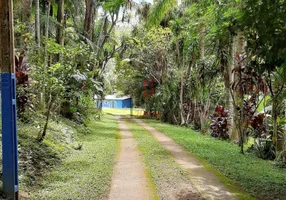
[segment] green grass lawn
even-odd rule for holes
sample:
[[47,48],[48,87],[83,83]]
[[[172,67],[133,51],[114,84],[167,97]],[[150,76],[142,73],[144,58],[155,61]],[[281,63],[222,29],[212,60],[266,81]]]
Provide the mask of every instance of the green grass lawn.
[[85,199],[99,199],[107,195],[111,181],[117,146],[117,124],[115,119],[111,116],[104,115],[101,121],[90,121],[88,128],[90,129],[90,133],[84,134],[81,138],[83,145],[82,150],[71,150],[70,153],[61,165],[55,167],[51,172],[44,175],[41,179],[41,183],[40,188],[36,188],[30,194],[33,199],[52,199],[59,200],[76,199],[80,200]]
[[149,175],[154,183],[160,199],[170,199],[170,194],[175,196],[178,189],[182,189],[182,185],[190,183],[188,177],[187,172],[181,169],[174,159],[165,148],[163,148],[159,142],[147,131],[139,125],[133,122],[135,124],[128,123],[128,124],[137,142],[139,149],[143,155],[143,159],[146,164]]
[[172,138],[177,142],[199,158],[204,160],[227,177],[237,183],[237,184],[243,191],[252,195],[258,199],[263,199],[267,200],[274,199],[286,200],[286,169],[279,168],[270,161],[260,159],[253,155],[247,153],[244,155],[240,154],[238,146],[230,142],[221,141],[210,137],[211,136],[204,136],[199,133],[188,128],[180,127],[162,123],[154,120],[145,120],[145,122]]

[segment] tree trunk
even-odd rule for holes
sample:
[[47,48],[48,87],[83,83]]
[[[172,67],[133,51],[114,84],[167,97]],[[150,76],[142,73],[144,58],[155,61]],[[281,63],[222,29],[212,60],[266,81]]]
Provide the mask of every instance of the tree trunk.
[[3,0],[1,0],[0,3],[0,45],[1,49],[0,54],[0,72],[1,72],[15,73],[15,69],[14,44],[14,37],[13,12],[11,12],[13,7],[13,1]]
[[47,39],[49,36],[49,28],[50,24],[49,26],[49,20],[51,8],[51,2],[52,1],[48,0],[46,6],[46,16],[47,18],[45,26],[45,34],[44,34]]
[[36,42],[39,49],[41,45],[40,42],[41,42],[40,39],[40,9],[39,0],[35,0],[35,34]]
[[179,108],[180,112],[179,114],[180,118],[180,125],[185,125],[186,121],[185,122],[184,111],[183,104],[185,103],[183,102],[184,100],[184,76],[182,75],[181,79],[180,94],[180,101],[179,105],[180,109]]
[[[240,132],[243,130],[236,126],[238,125],[241,126],[242,126],[243,122],[239,119],[238,115],[234,113],[233,117],[233,121],[239,121],[239,124],[235,123],[233,123],[234,127],[233,125],[231,136],[232,139],[236,139],[239,138],[240,142],[240,144],[244,142],[241,140],[242,135],[239,135],[244,133]],[[239,31],[237,35],[236,44],[236,54],[241,55],[244,53],[245,49],[245,40],[244,33],[241,31]],[[237,102],[237,106],[243,110],[243,99],[239,93],[238,91],[234,91],[234,98],[235,98]],[[233,82],[237,82],[239,78],[239,77],[237,73],[233,73],[232,77],[233,81]]]
[[22,10],[21,21],[27,24],[25,25],[28,25],[29,24],[31,12],[32,2],[31,0],[22,0],[22,7],[21,12]]
[[205,55],[205,26],[201,26],[199,34],[199,47],[200,59],[204,59]]
[[278,126],[277,119],[279,111],[277,110],[279,102],[278,103],[277,98],[273,97],[272,104],[272,113],[273,129],[273,136],[272,141],[273,139],[273,144],[275,144],[276,154],[277,155],[279,154],[277,153],[283,149],[279,149],[278,144]]
[[205,117],[204,112],[200,112],[200,121],[201,129],[201,133],[204,134],[206,133],[206,121]]
[[[284,103],[284,118],[286,118],[286,99],[283,100]],[[284,125],[284,132],[286,132],[286,124]],[[283,136],[286,138],[286,135]],[[285,142],[286,142],[286,139]],[[285,150],[286,151],[286,149]],[[285,144],[286,145],[286,144]],[[286,147],[286,146],[285,146]]]
[[55,95],[50,95],[50,98],[46,114],[46,119],[44,127],[42,132],[40,136],[39,137],[38,141],[41,142],[43,141],[46,135],[47,130],[48,126],[49,120],[50,117],[53,104],[56,98]]
[[23,22],[27,22],[30,16],[31,2],[31,0],[22,0],[22,8],[21,12],[22,10],[21,21]]
[[[44,55],[44,69],[43,86],[43,94],[41,100],[41,105],[44,109],[46,105],[45,106],[46,88],[45,89],[46,82],[46,77],[45,79],[46,74],[46,70],[48,66],[48,59],[49,59],[47,55],[46,48],[45,46]],[[48,39],[49,37],[49,20],[51,5],[51,1],[49,0],[47,2],[46,8],[47,6],[46,11],[46,16],[47,18],[45,26],[45,38]]]
[[57,43],[61,45],[62,47],[64,44],[64,0],[59,0],[58,3],[57,22],[58,20],[59,25],[57,27]]
[[[236,107],[240,108],[240,114],[238,111],[234,116],[234,121],[236,121],[235,126],[233,129],[232,134],[233,134],[232,137],[237,137],[237,134],[238,132],[239,144],[241,148],[241,153],[244,154],[244,148],[245,136],[246,128],[244,124],[244,105],[243,107],[244,95],[240,93],[242,92],[241,91],[236,91],[238,90],[234,91],[234,98],[236,102]],[[245,40],[244,33],[241,31],[239,31],[237,37],[237,54],[240,56],[244,53],[245,49]],[[238,82],[240,76],[241,78],[241,71],[237,72],[239,73],[234,73],[234,77],[233,78],[235,83]],[[235,132],[236,130],[237,132],[237,133]],[[237,74],[240,73],[239,75]]]
[[230,125],[229,130],[229,135],[232,140],[236,140],[238,139],[237,135],[237,130],[235,129],[234,116],[235,115],[234,110],[233,102],[231,92],[231,84],[234,81],[232,71],[234,67],[234,59],[235,55],[234,40],[233,36],[231,36],[229,48],[229,58],[226,75],[229,78],[228,83],[226,86],[226,91],[228,102],[227,101],[229,114],[228,120]]
[[[202,83],[198,83],[199,89],[199,102],[200,100],[199,111],[200,119],[201,133],[203,133],[203,135],[206,131],[206,129],[205,122],[206,124],[205,113],[205,106],[206,106],[204,101],[203,92],[203,87]],[[199,34],[199,54],[200,60],[204,60],[205,56],[205,27],[203,26],[201,26]]]
[[106,15],[104,19],[101,24],[99,34],[97,38],[97,51],[96,51],[97,53],[101,51],[98,50],[100,50],[99,48],[101,47],[102,39],[103,38],[105,34],[103,33],[107,33],[107,31],[108,17],[106,11],[104,14]]
[[[57,20],[59,24],[57,26],[57,43],[62,46],[64,46],[64,26],[65,22],[64,15],[64,0],[59,0],[58,3],[58,5]],[[57,61],[60,61],[60,54],[58,54],[57,57]]]
[[93,0],[85,0],[86,6],[85,18],[84,23],[84,35],[90,40],[92,40],[93,35],[94,21],[95,8],[95,4]]
[[239,31],[237,37],[237,53],[239,54],[243,54],[245,51],[245,37],[243,32],[241,31]]

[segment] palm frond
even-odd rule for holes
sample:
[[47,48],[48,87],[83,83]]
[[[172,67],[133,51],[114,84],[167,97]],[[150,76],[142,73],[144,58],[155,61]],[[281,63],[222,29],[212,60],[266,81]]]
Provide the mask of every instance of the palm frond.
[[155,2],[153,9],[152,7],[150,14],[149,12],[148,23],[148,27],[159,25],[160,23],[164,18],[167,13],[178,4],[178,1],[176,0],[158,0],[156,1]]

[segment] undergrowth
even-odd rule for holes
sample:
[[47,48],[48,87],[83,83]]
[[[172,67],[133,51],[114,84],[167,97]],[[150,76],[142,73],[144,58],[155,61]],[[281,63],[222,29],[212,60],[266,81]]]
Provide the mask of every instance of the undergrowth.
[[18,143],[19,157],[19,170],[20,174],[19,179],[22,187],[29,187],[38,184],[38,179],[47,171],[53,169],[53,167],[60,163],[72,149],[79,141],[78,135],[86,130],[84,126],[71,121],[59,118],[55,118],[50,122],[47,135],[43,142],[38,142],[38,135],[39,129],[37,124],[42,122],[44,119],[37,118],[37,121],[26,123],[19,122],[18,125],[19,145]]
[[99,121],[91,119],[86,123],[86,128],[73,126],[77,124],[69,123],[74,130],[79,129],[80,131],[78,135],[79,142],[74,143],[69,149],[69,153],[65,157],[62,162],[49,172],[45,173],[38,182],[38,184],[29,190],[30,194],[28,195],[33,199],[51,199],[59,200],[57,199],[66,200],[71,199],[75,200],[90,199],[98,199],[106,197],[110,185],[116,152],[117,146],[117,124],[115,119],[110,116],[105,116]]
[[[80,141],[80,136],[87,133],[88,129],[84,124],[80,124],[63,118],[58,116],[53,116],[49,124],[46,138],[41,142],[38,141],[38,134],[41,129],[39,125],[44,124],[45,117],[39,115],[34,117],[27,123],[18,120],[17,124],[18,128],[18,144],[19,166],[19,177],[20,191],[27,191],[39,184],[39,181],[45,173],[54,169],[58,165],[59,165]],[[2,134],[1,135],[1,139],[0,143],[1,155],[2,155]],[[1,121],[0,124],[0,129],[2,133],[2,128]],[[1,171],[2,173],[2,165],[0,166]],[[2,164],[2,156],[0,161]]]

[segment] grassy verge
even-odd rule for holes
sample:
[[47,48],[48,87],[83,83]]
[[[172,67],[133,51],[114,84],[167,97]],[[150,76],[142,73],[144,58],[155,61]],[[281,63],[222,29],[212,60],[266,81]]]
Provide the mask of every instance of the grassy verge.
[[57,168],[53,169],[50,173],[46,173],[41,179],[41,183],[38,187],[33,189],[30,195],[33,199],[80,199],[99,199],[105,196],[108,192],[111,180],[114,163],[114,159],[116,155],[116,151],[117,141],[116,143],[117,125],[116,120],[110,116],[104,116],[102,121],[90,121],[88,125],[90,132],[81,136],[81,142],[83,145],[81,150],[72,149],[70,153],[62,163]]
[[[19,141],[18,145],[19,155],[19,179],[21,187],[21,191],[24,188],[36,185],[40,176],[52,167],[60,163],[65,157],[72,147],[77,144],[77,137],[78,131],[73,127],[75,123],[68,120],[63,120],[59,118],[52,119],[49,124],[47,134],[43,142],[38,142],[38,133],[42,130],[40,125],[44,124],[44,117],[35,118],[28,123],[24,123],[19,120],[18,123],[18,135]],[[77,129],[81,129],[86,130],[83,125],[77,125]]]
[[[18,131],[19,172],[20,194],[20,198],[29,195],[22,191],[30,191],[30,188],[35,187],[38,183],[41,176],[55,166],[61,163],[71,149],[78,144],[78,134],[81,132],[86,132],[87,128],[83,125],[74,122],[57,116],[52,116],[50,120],[45,139],[41,143],[37,140],[39,132],[41,132],[43,125],[45,122],[45,117],[41,115],[35,115],[28,117],[29,121],[26,123],[20,120],[17,121]],[[2,138],[0,135],[0,160],[2,163]],[[0,181],[0,194],[2,191],[2,181]],[[2,171],[2,165],[0,165],[0,171]],[[0,132],[2,131],[0,121]]]
[[[230,179],[234,181],[240,186],[242,190],[254,196],[258,199],[264,199],[266,200],[275,199],[286,200],[286,169],[279,168],[269,161],[262,160],[251,154],[246,153],[245,155],[240,154],[237,145],[227,142],[214,139],[208,136],[204,136],[199,133],[187,128],[169,125],[153,120],[144,120],[150,125],[174,139],[178,143],[202,160],[206,161],[217,170]],[[225,182],[222,177],[219,177]]]
[[146,164],[148,172],[147,173],[154,183],[160,199],[178,199],[177,192],[185,188],[186,184],[191,183],[186,172],[180,168],[171,155],[161,145],[150,133],[137,124],[127,123],[133,133],[136,140],[139,148],[143,156],[143,159]]

